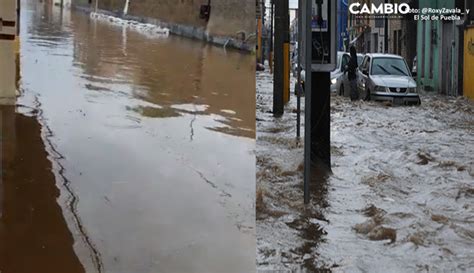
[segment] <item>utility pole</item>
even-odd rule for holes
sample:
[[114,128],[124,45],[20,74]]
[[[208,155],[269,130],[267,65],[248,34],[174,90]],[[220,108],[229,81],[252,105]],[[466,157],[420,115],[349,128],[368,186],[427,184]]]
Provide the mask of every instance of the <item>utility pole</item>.
[[284,104],[288,104],[290,97],[290,65],[291,67],[290,58],[290,19],[289,0],[284,0],[284,10],[283,14],[284,18],[283,30],[283,36],[284,34],[283,40],[284,44],[283,45],[283,73],[284,71],[283,78],[283,84],[284,82],[283,91],[283,98]]
[[284,112],[284,102],[283,98],[284,88],[284,25],[285,18],[284,20],[284,2],[288,0],[274,0],[275,8],[275,15],[274,19],[275,23],[274,40],[274,55],[275,59],[274,68],[273,96],[273,115],[276,117],[280,117]]
[[312,177],[312,169],[313,165],[322,166],[321,170],[330,171],[331,166],[330,151],[330,71],[336,68],[337,52],[337,1],[323,0],[317,0],[313,1],[306,1],[302,14],[304,17],[304,29],[305,59],[305,129],[304,152],[304,203],[309,204],[309,187],[310,183],[316,182],[320,185],[323,175]]
[[[384,53],[388,53],[388,34],[389,36],[388,29],[388,20],[387,16],[385,16],[384,23]],[[383,2],[387,3],[390,1],[386,0]]]
[[263,0],[257,0],[256,3],[256,7],[257,27],[257,53],[256,51],[257,58],[257,62],[259,63],[263,63],[263,52],[262,41],[263,21],[263,16],[261,6],[261,1]]
[[295,88],[296,93],[297,97],[297,127],[296,129],[297,139],[301,138],[300,137],[301,125],[301,96],[302,90],[301,81],[302,83],[301,76],[301,67],[302,61],[301,63],[302,53],[303,31],[306,31],[303,27],[303,0],[298,0],[297,19],[298,24],[297,29],[297,84]]
[[[263,31],[265,28],[265,19],[266,13],[265,4],[265,0],[259,0],[261,1],[261,5],[260,10],[261,8],[262,28],[262,37],[263,35]],[[262,41],[263,36],[261,39],[261,47],[262,45],[261,52],[261,63],[264,64],[265,60],[265,53],[264,48],[265,50],[264,41]]]
[[274,77],[273,100],[273,115],[276,117],[280,117],[284,112],[284,104],[288,102],[289,98],[289,78],[290,74],[289,49],[289,4],[288,0],[276,0],[275,9],[275,58]]
[[273,73],[273,58],[274,50],[273,46],[274,42],[273,43],[274,35],[274,0],[270,0],[270,7],[271,11],[270,22],[270,32],[268,36],[270,40],[269,42],[269,46],[270,50],[269,51],[269,58],[268,56],[270,72]]

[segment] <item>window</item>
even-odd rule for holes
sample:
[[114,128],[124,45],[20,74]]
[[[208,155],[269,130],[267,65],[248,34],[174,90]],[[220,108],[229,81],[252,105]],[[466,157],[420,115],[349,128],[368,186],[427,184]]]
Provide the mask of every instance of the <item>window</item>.
[[370,58],[371,57],[366,56],[360,67],[360,70],[362,71],[366,70],[364,71],[367,71],[369,70]]
[[382,57],[378,58],[374,58],[372,65],[371,75],[389,75],[404,76],[408,76],[410,75],[408,69],[408,68],[404,60],[405,59],[395,58],[391,58]]
[[350,57],[348,56],[350,55],[345,54],[344,56],[343,54],[342,62],[342,66],[340,66],[344,69],[346,65],[348,65]]
[[393,43],[393,53],[399,55],[401,55],[402,39],[402,34],[401,30],[394,30],[393,33],[393,38],[394,36]]
[[367,62],[368,57],[365,57],[363,60],[361,66],[360,64],[360,69],[363,70],[364,70],[365,67]]

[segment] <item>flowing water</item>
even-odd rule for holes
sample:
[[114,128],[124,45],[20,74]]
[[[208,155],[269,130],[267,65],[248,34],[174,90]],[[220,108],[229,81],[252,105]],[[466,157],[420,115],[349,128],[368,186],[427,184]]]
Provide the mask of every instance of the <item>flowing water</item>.
[[166,37],[146,35],[139,30],[92,19],[85,13],[61,9],[43,2],[22,1],[21,27],[21,96],[15,109],[2,109],[2,179],[0,183],[0,271],[4,273],[39,272],[250,272],[255,270],[255,217],[254,210],[255,186],[255,64],[252,56],[191,40],[172,36]]
[[422,106],[398,107],[376,102],[350,102],[347,98],[331,95],[331,139],[332,173],[325,173],[317,168],[312,168],[311,203],[305,206],[303,202],[303,144],[296,139],[296,104],[293,96],[282,118],[273,118],[271,112],[272,76],[265,72],[258,72],[257,78],[257,259],[259,271],[276,270],[283,272],[314,272],[318,270],[330,270],[334,272],[472,272],[474,263],[474,104],[466,99],[422,94]]

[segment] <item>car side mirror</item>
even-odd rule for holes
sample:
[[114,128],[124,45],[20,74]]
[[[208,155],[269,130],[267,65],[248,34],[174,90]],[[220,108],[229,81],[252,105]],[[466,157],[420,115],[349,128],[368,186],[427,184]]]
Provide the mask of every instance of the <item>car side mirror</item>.
[[365,69],[363,69],[362,72],[364,75],[368,76],[368,71]]
[[342,67],[342,72],[344,72],[344,73],[348,71],[348,65],[344,65],[346,66]]

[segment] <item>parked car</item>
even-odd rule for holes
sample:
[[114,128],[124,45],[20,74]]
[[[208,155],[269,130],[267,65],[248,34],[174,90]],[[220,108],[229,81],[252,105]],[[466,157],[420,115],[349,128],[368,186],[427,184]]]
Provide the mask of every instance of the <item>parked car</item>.
[[[342,96],[349,96],[350,91],[348,77],[347,68],[350,58],[350,54],[347,52],[338,52],[337,57],[337,65],[335,70],[331,72],[331,92],[336,92]],[[358,65],[361,64],[364,56],[363,54],[357,54]]]
[[[339,95],[344,95],[349,96],[349,90],[345,91],[343,86],[349,86],[349,84],[346,71],[346,67],[348,63],[351,55],[347,52],[338,51],[337,54],[336,68],[330,72],[330,80],[331,78],[330,91],[333,92],[338,92]],[[362,62],[364,55],[362,54],[357,54],[358,64]],[[301,77],[302,81],[304,84],[305,76],[305,70],[301,70]]]
[[362,97],[367,97],[373,100],[389,101],[396,104],[420,104],[421,102],[417,89],[416,83],[412,77],[409,67],[403,57],[391,54],[386,54],[374,53],[372,54],[366,54],[358,70],[358,78],[357,86]]

